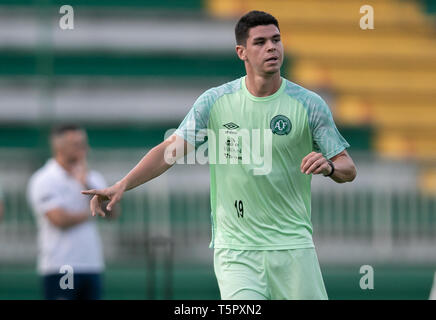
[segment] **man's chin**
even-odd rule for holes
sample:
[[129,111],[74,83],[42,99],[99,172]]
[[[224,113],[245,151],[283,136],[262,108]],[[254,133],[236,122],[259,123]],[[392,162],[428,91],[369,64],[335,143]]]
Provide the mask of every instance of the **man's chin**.
[[280,72],[280,68],[269,68],[265,70],[264,71],[265,75],[269,75],[270,76],[274,75],[279,72]]

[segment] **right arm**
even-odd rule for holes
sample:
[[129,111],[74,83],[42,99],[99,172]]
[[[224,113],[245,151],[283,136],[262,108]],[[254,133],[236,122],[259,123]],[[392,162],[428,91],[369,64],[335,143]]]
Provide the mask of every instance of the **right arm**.
[[81,212],[77,214],[71,214],[64,210],[60,208],[56,208],[50,210],[46,212],[46,216],[51,223],[55,226],[61,229],[65,230],[69,228],[77,225],[86,221],[89,217],[89,211],[85,212]]
[[124,192],[147,182],[160,175],[170,168],[178,159],[186,155],[193,150],[197,145],[197,133],[201,130],[207,128],[210,110],[217,96],[215,90],[211,89],[202,94],[196,101],[191,109],[179,127],[179,132],[184,138],[176,134],[174,134],[148,152],[134,168],[122,179],[109,188],[98,190],[90,190],[82,191],[83,194],[93,195],[90,204],[92,215],[98,214],[105,217],[105,214],[101,207],[103,201],[110,200],[106,208],[110,212],[115,204],[119,202]]
[[99,190],[94,189],[90,190],[82,191],[83,194],[93,195],[90,205],[93,217],[97,213],[102,216],[106,215],[101,208],[102,201],[110,200],[106,208],[110,212],[114,205],[121,200],[123,193],[145,183],[162,174],[170,168],[177,160],[185,155],[194,148],[182,138],[176,135],[173,135],[149,151],[131,171],[122,179],[113,185],[107,188]]
[[166,140],[149,151],[133,169],[121,180],[118,183],[122,185],[125,191],[127,191],[145,183],[159,176],[172,167],[177,159],[187,154],[189,146],[184,139],[176,135],[173,135]]

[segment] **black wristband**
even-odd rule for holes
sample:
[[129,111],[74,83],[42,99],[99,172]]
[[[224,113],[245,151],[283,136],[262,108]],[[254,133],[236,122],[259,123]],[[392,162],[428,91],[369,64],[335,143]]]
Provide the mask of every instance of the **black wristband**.
[[324,175],[325,177],[329,177],[332,176],[335,170],[335,167],[333,163],[330,159],[327,159],[327,161],[330,166],[332,170],[331,171],[328,175]]

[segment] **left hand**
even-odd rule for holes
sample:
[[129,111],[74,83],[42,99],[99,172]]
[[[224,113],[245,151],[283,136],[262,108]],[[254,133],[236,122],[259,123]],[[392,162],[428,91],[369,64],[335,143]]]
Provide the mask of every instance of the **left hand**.
[[328,175],[331,171],[332,169],[327,160],[321,153],[313,152],[312,152],[303,158],[300,168],[301,172],[305,174],[319,174]]
[[126,188],[126,184],[121,181],[109,187],[104,189],[96,190],[98,189],[85,190],[80,193],[88,195],[93,195],[93,196],[90,202],[90,209],[93,217],[96,213],[103,217],[105,216],[105,212],[102,209],[102,203],[105,201],[110,200],[109,204],[105,207],[107,211],[112,211],[113,207],[120,201]]

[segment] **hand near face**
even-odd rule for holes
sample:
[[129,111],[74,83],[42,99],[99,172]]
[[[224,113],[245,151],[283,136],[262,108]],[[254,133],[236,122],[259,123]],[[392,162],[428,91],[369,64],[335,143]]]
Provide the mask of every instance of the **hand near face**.
[[72,169],[72,176],[84,186],[86,186],[87,182],[87,173],[88,171],[86,159],[82,159],[75,164]]

